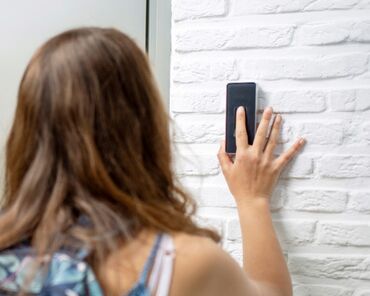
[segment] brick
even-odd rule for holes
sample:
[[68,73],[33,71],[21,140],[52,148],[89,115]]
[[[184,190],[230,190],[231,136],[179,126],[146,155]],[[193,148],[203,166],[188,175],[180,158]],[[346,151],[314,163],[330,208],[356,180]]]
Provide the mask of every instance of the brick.
[[225,58],[225,59],[218,60],[211,62],[210,69],[210,78],[211,80],[222,81],[234,81],[239,79],[239,72],[237,66],[236,60],[231,58],[229,59]]
[[298,296],[319,296],[323,295],[328,296],[352,296],[353,294],[353,289],[349,289],[345,287],[328,285],[299,285],[295,287],[294,286],[293,295]]
[[367,139],[368,135],[367,131],[366,122],[363,122],[363,123],[359,120],[349,120],[345,126],[345,130],[346,135],[344,143],[344,145],[351,145],[355,144],[356,146],[360,147],[364,145],[367,145],[369,141]]
[[366,177],[370,176],[370,155],[325,155],[318,161],[318,170],[321,177],[340,178],[347,178]]
[[[307,11],[333,10],[348,9],[355,8],[357,4],[361,3],[361,0],[303,0],[299,1],[279,0],[264,0],[266,1],[251,0],[247,3],[243,0],[235,0],[233,6],[232,13],[236,15],[253,14],[262,14],[285,13]],[[367,5],[363,5],[364,7],[368,7]]]
[[331,222],[325,222],[319,222],[318,234],[318,242],[321,244],[337,245],[350,246],[370,246],[370,224],[368,223],[356,222],[358,223],[344,223],[339,221]]
[[313,163],[312,159],[306,156],[301,155],[297,155],[299,156],[293,157],[284,168],[281,173],[280,178],[284,179],[291,178],[309,178],[312,176],[313,170]]
[[190,191],[197,201],[199,206],[222,207],[231,207],[236,208],[236,204],[234,199],[232,195],[227,187],[226,182],[224,186],[212,186],[208,185],[198,186],[189,186],[186,188]]
[[322,121],[308,122],[301,122],[295,127],[296,133],[295,132],[296,137],[300,136],[304,137],[309,145],[337,145],[343,143],[344,133],[344,122],[337,120],[331,122],[327,120],[326,121],[320,120]]
[[302,26],[298,29],[297,36],[300,44],[307,45],[321,45],[339,43],[345,41],[349,38],[350,33],[351,23],[349,22],[337,22],[323,23],[309,23]]
[[360,3],[355,7],[358,9],[366,9],[370,8],[370,0],[360,0]]
[[358,89],[356,92],[356,108],[355,110],[363,111],[368,110],[370,109],[370,89]]
[[[316,222],[311,220],[293,219],[288,220],[275,220],[274,224],[280,243],[284,246],[296,246],[305,245],[310,243],[314,241],[315,226]],[[227,225],[227,239],[234,241],[241,242],[242,240],[240,224],[238,219],[230,219]]]
[[274,112],[283,113],[318,112],[322,112],[326,110],[327,92],[318,90],[285,90],[281,91],[269,92],[264,92],[263,96],[265,100],[266,106],[273,106]]
[[311,11],[330,10],[338,10],[355,8],[355,6],[362,0],[320,0],[316,1],[313,1],[303,9],[306,11]]
[[275,26],[252,27],[247,27],[241,28],[236,30],[233,38],[226,44],[226,48],[230,49],[247,48],[251,48],[276,47],[280,47],[287,46],[291,43],[293,36],[295,26],[289,25],[273,25]]
[[199,118],[194,119],[188,115],[177,117],[175,125],[176,125],[175,140],[176,142],[191,143],[218,143],[224,138],[225,126],[225,121],[224,117],[216,118],[209,118],[205,116],[199,119]]
[[280,47],[289,45],[292,40],[294,30],[294,26],[278,25],[272,26],[243,26],[239,28],[218,28],[214,26],[207,28],[201,28],[181,30],[178,31],[175,37],[176,43],[176,50],[185,52],[190,51],[209,50],[232,49],[249,48]]
[[[292,140],[292,130],[293,130],[292,126],[283,119],[281,123],[281,125],[279,137],[277,143],[287,143]],[[271,122],[270,125],[272,124]]]
[[295,57],[267,58],[260,58],[246,59],[241,63],[243,64],[242,68],[244,72],[240,73],[242,78],[248,78],[253,77],[257,79],[275,80],[280,79],[311,79],[343,77],[362,74],[367,70],[368,59],[368,55],[363,53],[348,53],[346,54],[340,54],[322,57],[316,57],[308,56],[304,57],[300,56]]
[[283,248],[290,246],[298,246],[305,245],[309,244],[313,242],[316,226],[316,221],[299,219],[290,219],[286,220],[274,221],[274,225],[280,242]]
[[333,111],[364,111],[370,109],[370,88],[362,88],[358,89],[351,89],[335,90],[331,91],[329,95],[330,109]]
[[329,95],[330,106],[331,110],[336,111],[355,111],[356,107],[357,92],[353,89],[348,89],[350,90],[336,90],[332,91]]
[[295,275],[305,276],[314,278],[318,278],[322,280],[327,279],[333,279],[337,280],[346,279],[359,279],[368,280],[370,277],[370,257],[366,255],[365,256],[357,255],[347,255],[325,254],[290,254],[289,256],[288,265],[290,272]]
[[233,218],[228,221],[226,225],[227,229],[227,231],[226,238],[229,240],[241,242],[242,240],[241,232],[240,223],[238,218]]
[[177,91],[171,92],[171,97],[170,108],[172,112],[179,113],[218,113],[223,112],[224,108],[222,104],[224,100],[224,95],[221,91],[205,90],[199,90],[195,91],[191,90],[187,90],[183,91]]
[[197,83],[211,80],[218,81],[222,81],[226,80],[233,81],[239,79],[239,74],[235,59],[229,58],[224,59],[212,60],[193,59],[183,60],[179,61],[174,65],[172,75],[173,82],[190,83]]
[[348,207],[349,210],[359,212],[359,213],[370,214],[370,191],[353,191],[355,192],[350,192],[349,198]]
[[370,296],[370,289],[366,290],[364,290],[360,289],[362,290],[358,290],[352,295],[355,296]]
[[176,45],[176,50],[186,52],[190,51],[209,50],[215,50],[224,49],[227,42],[233,38],[235,34],[234,30],[230,29],[219,28],[215,29],[214,26],[209,28],[180,30],[176,33],[175,37]]
[[224,15],[226,11],[226,7],[225,0],[176,0],[172,2],[172,14],[174,20],[178,21],[186,19],[190,19],[204,17],[219,16]]
[[208,80],[210,75],[210,64],[206,63],[202,60],[191,60],[193,61],[181,60],[179,59],[174,65],[172,73],[172,80],[175,82],[189,83],[196,82],[200,82]]
[[[370,20],[366,20],[368,21],[359,22],[355,23],[352,28],[350,36],[350,39],[354,41],[363,42],[370,42]],[[370,3],[369,6],[370,8]]]
[[360,128],[359,134],[360,138],[364,139],[366,141],[369,143],[370,143],[370,122],[366,122],[362,124]]
[[287,195],[286,202],[284,208],[290,210],[300,211],[315,212],[320,212],[337,213],[342,212],[346,209],[347,197],[347,193],[343,191],[333,190],[321,190],[303,189],[290,189],[286,191]]
[[327,22],[322,22],[308,23],[301,26],[297,31],[297,38],[301,44],[308,45],[322,45],[338,43],[343,42],[370,42],[370,20],[364,20],[355,22],[351,21],[343,21],[337,22],[333,21]]
[[315,0],[290,1],[288,0],[267,0],[263,1],[253,0],[249,0],[247,4],[242,0],[235,0],[233,3],[232,13],[236,15],[251,14],[267,14],[274,13],[293,12],[300,11],[306,6]]
[[182,176],[196,176],[211,175],[215,175],[219,173],[219,164],[216,155],[202,154],[186,154],[185,153],[176,156],[175,169],[177,175]]

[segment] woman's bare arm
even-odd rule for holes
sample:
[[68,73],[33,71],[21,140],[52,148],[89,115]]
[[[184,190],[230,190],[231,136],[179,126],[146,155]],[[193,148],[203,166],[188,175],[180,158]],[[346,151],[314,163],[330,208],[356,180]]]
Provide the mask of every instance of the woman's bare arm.
[[221,145],[218,155],[222,170],[230,190],[237,204],[242,234],[243,246],[243,268],[250,279],[256,284],[259,291],[257,295],[276,295],[287,296],[292,295],[292,285],[288,269],[272,223],[269,206],[269,200],[280,173],[287,164],[300,149],[304,142],[297,141],[286,151],[276,159],[273,154],[278,139],[281,123],[281,118],[278,114],[272,130],[270,139],[264,151],[267,131],[272,114],[272,108],[268,107],[264,111],[261,122],[257,130],[253,145],[248,144],[247,132],[245,128],[245,116],[243,108],[238,108],[236,127],[236,142],[237,148],[234,163],[225,152],[225,142]]

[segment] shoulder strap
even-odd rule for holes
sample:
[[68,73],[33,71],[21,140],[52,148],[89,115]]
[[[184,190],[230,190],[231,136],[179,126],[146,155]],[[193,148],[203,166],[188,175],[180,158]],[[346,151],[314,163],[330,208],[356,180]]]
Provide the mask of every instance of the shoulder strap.
[[158,233],[158,236],[157,234],[156,239],[149,256],[144,266],[143,270],[141,274],[138,282],[144,284],[144,286],[147,281],[149,270],[152,266],[157,252],[160,245],[161,241],[163,237],[163,233]]
[[[172,237],[168,234],[164,234],[164,238],[161,245],[155,261],[149,281],[149,287],[153,294],[153,295],[160,296],[167,296],[170,288],[173,269],[173,263],[175,256],[175,248]],[[154,294],[154,290],[156,293]]]

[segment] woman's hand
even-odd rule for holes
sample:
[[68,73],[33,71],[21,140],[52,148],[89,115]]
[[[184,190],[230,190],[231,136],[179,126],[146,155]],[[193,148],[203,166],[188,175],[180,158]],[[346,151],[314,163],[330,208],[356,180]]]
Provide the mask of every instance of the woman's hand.
[[281,116],[278,114],[273,125],[270,138],[264,150],[269,123],[272,116],[272,108],[268,107],[264,110],[262,118],[255,135],[254,144],[249,146],[247,132],[245,126],[245,113],[243,107],[239,107],[237,111],[236,128],[235,132],[236,142],[236,153],[234,162],[232,162],[229,156],[225,151],[225,141],[222,142],[218,153],[218,157],[222,171],[228,185],[230,191],[234,197],[237,205],[244,204],[248,204],[257,200],[268,200],[270,198],[278,178],[282,170],[304,144],[304,138],[297,139],[295,143],[286,151],[275,159],[273,154],[280,133],[281,121]]

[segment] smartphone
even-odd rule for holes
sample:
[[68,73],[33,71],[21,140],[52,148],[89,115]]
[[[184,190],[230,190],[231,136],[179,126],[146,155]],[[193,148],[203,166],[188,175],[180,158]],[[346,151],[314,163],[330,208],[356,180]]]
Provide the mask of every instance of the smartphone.
[[238,83],[228,83],[226,93],[226,116],[225,149],[228,154],[235,155],[236,151],[236,140],[235,136],[236,120],[236,111],[239,106],[243,106],[245,110],[246,118],[246,128],[248,136],[248,142],[251,146],[254,140],[256,129],[257,112],[258,108],[257,103],[257,87],[256,83],[252,82],[242,82]]

